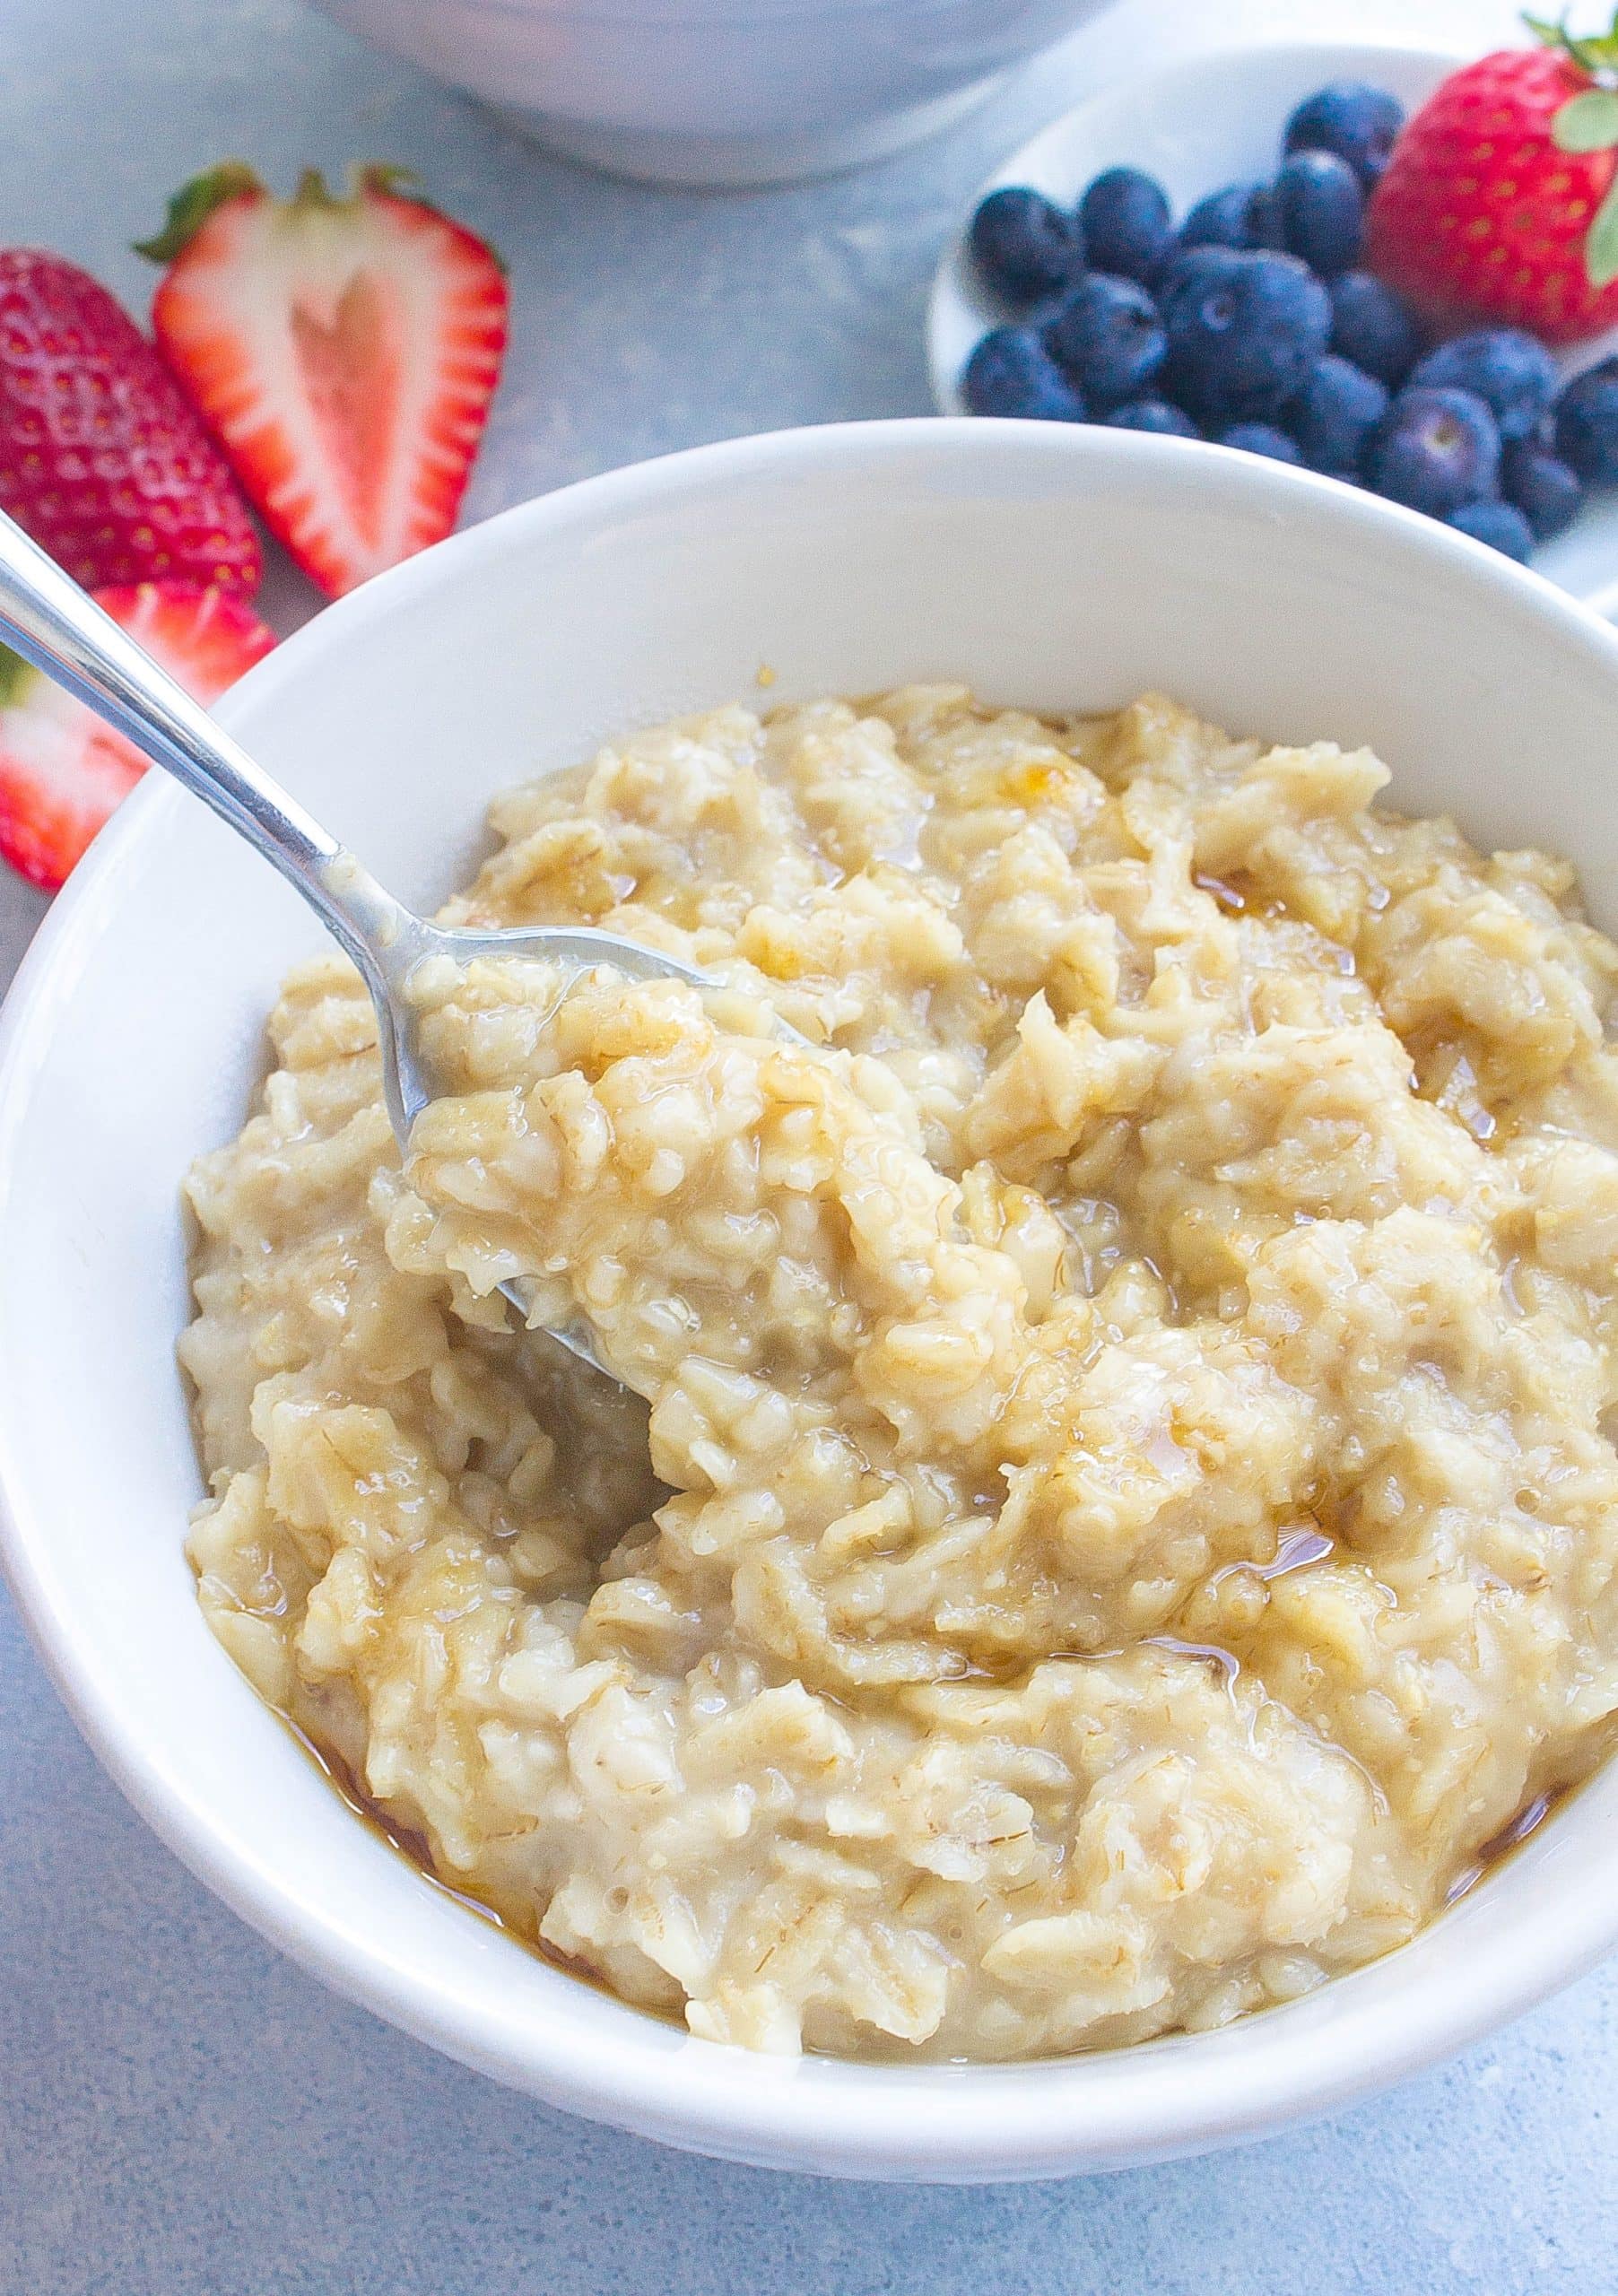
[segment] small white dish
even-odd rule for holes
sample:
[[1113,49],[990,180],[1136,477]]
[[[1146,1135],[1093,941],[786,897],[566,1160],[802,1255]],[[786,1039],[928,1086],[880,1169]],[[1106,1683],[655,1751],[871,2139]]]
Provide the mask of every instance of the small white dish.
[[[1073,204],[1097,173],[1115,165],[1136,165],[1162,182],[1179,220],[1199,197],[1230,182],[1272,176],[1279,162],[1283,123],[1299,100],[1332,80],[1353,77],[1389,90],[1412,109],[1466,57],[1460,52],[1413,48],[1300,43],[1210,54],[1137,77],[1067,111],[1010,156],[980,187],[938,266],[927,310],[927,356],[934,402],[946,414],[965,413],[958,380],[979,338],[1007,316],[977,280],[965,235],[981,197],[1005,185],[1030,185],[1062,204]],[[1618,489],[1594,495],[1570,529],[1535,552],[1534,569],[1602,613],[1618,618]],[[1618,330],[1566,354],[1561,364],[1570,374],[1612,352]]]
[[[670,2144],[761,2165],[857,2177],[961,2181],[1034,2178],[1147,2162],[1266,2133],[1351,2101],[1464,2045],[1570,1979],[1618,1943],[1618,1765],[1604,1770],[1438,1923],[1406,1948],[1301,2000],[1217,2031],[1061,2061],[976,2068],[764,2057],[695,2039],[561,1973],[434,1888],[354,1816],[235,1670],[202,1621],[182,1540],[201,1483],[173,1345],[188,1313],[178,1180],[196,1152],[234,1135],[261,1067],[265,1018],[283,970],[320,940],[291,890],[197,803],[153,773],[97,841],[40,929],[0,1023],[0,1558],[61,1694],[112,1775],[170,1846],[242,1917],[335,1987],[466,2064],[555,2104]],[[220,714],[257,758],[413,904],[431,904],[464,876],[493,792],[585,756],[614,731],[751,692],[767,661],[772,701],[956,675],[1002,704],[1105,709],[1158,685],[1238,730],[1373,744],[1393,766],[1396,804],[1454,813],[1485,845],[1543,842],[1578,857],[1598,923],[1618,930],[1618,636],[1547,583],[1446,527],[1315,475],[1194,442],[1054,424],[930,421],[816,429],[724,444],[591,480],[498,517],[365,586],[289,640],[226,699]]]

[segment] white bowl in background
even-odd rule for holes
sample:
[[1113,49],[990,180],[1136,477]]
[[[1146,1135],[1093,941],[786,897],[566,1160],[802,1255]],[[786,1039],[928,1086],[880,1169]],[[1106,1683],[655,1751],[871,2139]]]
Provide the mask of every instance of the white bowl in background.
[[559,152],[618,174],[687,186],[754,186],[835,171],[883,159],[944,127],[988,94],[1003,75],[1110,4],[1109,0],[315,0],[339,24],[496,105],[515,124]]
[[[22,967],[0,1029],[0,1548],[22,1605],[65,1702],[133,1802],[203,1880],[270,1938],[343,1992],[466,2063],[553,2103],[669,2143],[759,2164],[857,2176],[953,2180],[1028,2178],[1152,2161],[1266,2132],[1352,2100],[1474,2039],[1579,1972],[1618,1940],[1618,1769],[1606,1770],[1418,1941],[1306,1998],[1215,2031],[1061,2061],[981,2069],[766,2058],[692,2038],[561,1973],[436,1890],[353,1817],[237,1673],[202,1621],[181,1540],[200,1483],[172,1344],[187,1315],[178,1182],[192,1154],[236,1133],[261,1063],[263,1021],[284,968],[319,944],[318,928],[277,877],[189,797],[152,773],[73,875]],[[1451,809],[1486,846],[1541,841],[1578,857],[1598,922],[1618,927],[1618,637],[1545,582],[1443,526],[1310,474],[1196,443],[1068,426],[927,421],[805,430],[705,448],[590,481],[504,514],[365,586],[287,642],[221,707],[232,730],[403,896],[431,904],[463,874],[487,797],[518,778],[576,761],[613,731],[750,692],[767,661],[771,700],[961,675],[998,703],[1106,709],[1156,684],[1242,732],[1372,743],[1394,766],[1393,800],[1409,810]]]
[[[927,311],[927,356],[934,402],[946,415],[965,413],[958,382],[979,336],[1008,317],[977,279],[965,237],[973,210],[987,193],[1009,184],[1031,186],[1062,204],[1073,204],[1097,173],[1114,165],[1136,165],[1161,180],[1179,219],[1199,197],[1228,183],[1274,174],[1286,117],[1301,99],[1332,80],[1352,77],[1387,88],[1413,109],[1466,58],[1460,52],[1414,48],[1304,43],[1210,54],[1140,76],[1072,109],[1012,154],[979,188],[939,264]],[[1618,615],[1618,489],[1594,494],[1570,529],[1535,550],[1534,567],[1604,614]],[[1561,355],[1559,362],[1568,375],[1613,352],[1616,329]]]

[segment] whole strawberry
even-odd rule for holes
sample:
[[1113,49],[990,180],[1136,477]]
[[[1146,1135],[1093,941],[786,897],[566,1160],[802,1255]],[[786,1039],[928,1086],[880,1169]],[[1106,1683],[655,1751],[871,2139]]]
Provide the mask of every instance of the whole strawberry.
[[0,249],[0,508],[10,513],[83,587],[127,586],[155,578],[214,584],[250,596],[260,582],[261,555],[256,531],[225,459],[169,368],[116,300],[91,276],[48,252]]
[[1491,54],[1447,78],[1405,126],[1372,197],[1367,218],[1368,264],[1441,331],[1477,321],[1524,328],[1552,343],[1575,342],[1618,321],[1618,22],[1607,34],[1576,39],[1561,27],[1527,19],[1542,47]]

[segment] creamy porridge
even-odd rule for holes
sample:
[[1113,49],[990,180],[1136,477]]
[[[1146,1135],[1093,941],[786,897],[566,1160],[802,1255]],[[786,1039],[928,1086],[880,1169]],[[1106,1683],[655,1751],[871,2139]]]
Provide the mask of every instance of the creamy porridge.
[[[1387,773],[1371,755],[1236,742],[1156,696],[1106,718],[1051,724],[938,686],[754,717],[738,707],[639,737],[494,806],[500,850],[448,913],[455,922],[601,924],[708,969],[718,994],[504,963],[417,979],[443,1097],[419,1121],[403,1173],[379,1097],[370,1006],[335,956],[297,973],[271,1020],[275,1065],[243,1135],[195,1168],[196,1320],[182,1342],[212,1492],[190,1534],[205,1614],[247,1675],[464,1890],[544,1950],[702,2035],[763,2048],[1012,2058],[1216,2024],[1379,1955],[1428,1921],[1502,1829],[1600,1759],[1618,1696],[1618,1313],[1617,949],[1580,921],[1569,866],[1529,851],[1482,857],[1450,825],[1375,810]],[[499,1282],[535,1278],[545,1314],[582,1308],[632,1398],[509,1326]]]

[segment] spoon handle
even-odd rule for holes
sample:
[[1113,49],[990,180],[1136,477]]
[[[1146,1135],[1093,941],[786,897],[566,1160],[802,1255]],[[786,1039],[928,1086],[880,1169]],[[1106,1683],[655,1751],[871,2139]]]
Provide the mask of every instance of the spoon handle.
[[390,918],[404,915],[318,822],[249,758],[196,702],[8,517],[0,512],[0,635],[34,665],[83,702],[202,800],[260,852],[303,896],[370,978]]
[[338,854],[336,843],[240,751],[198,705],[11,518],[0,513],[0,623],[15,649],[129,739],[146,757],[176,777],[291,875],[329,864]]

